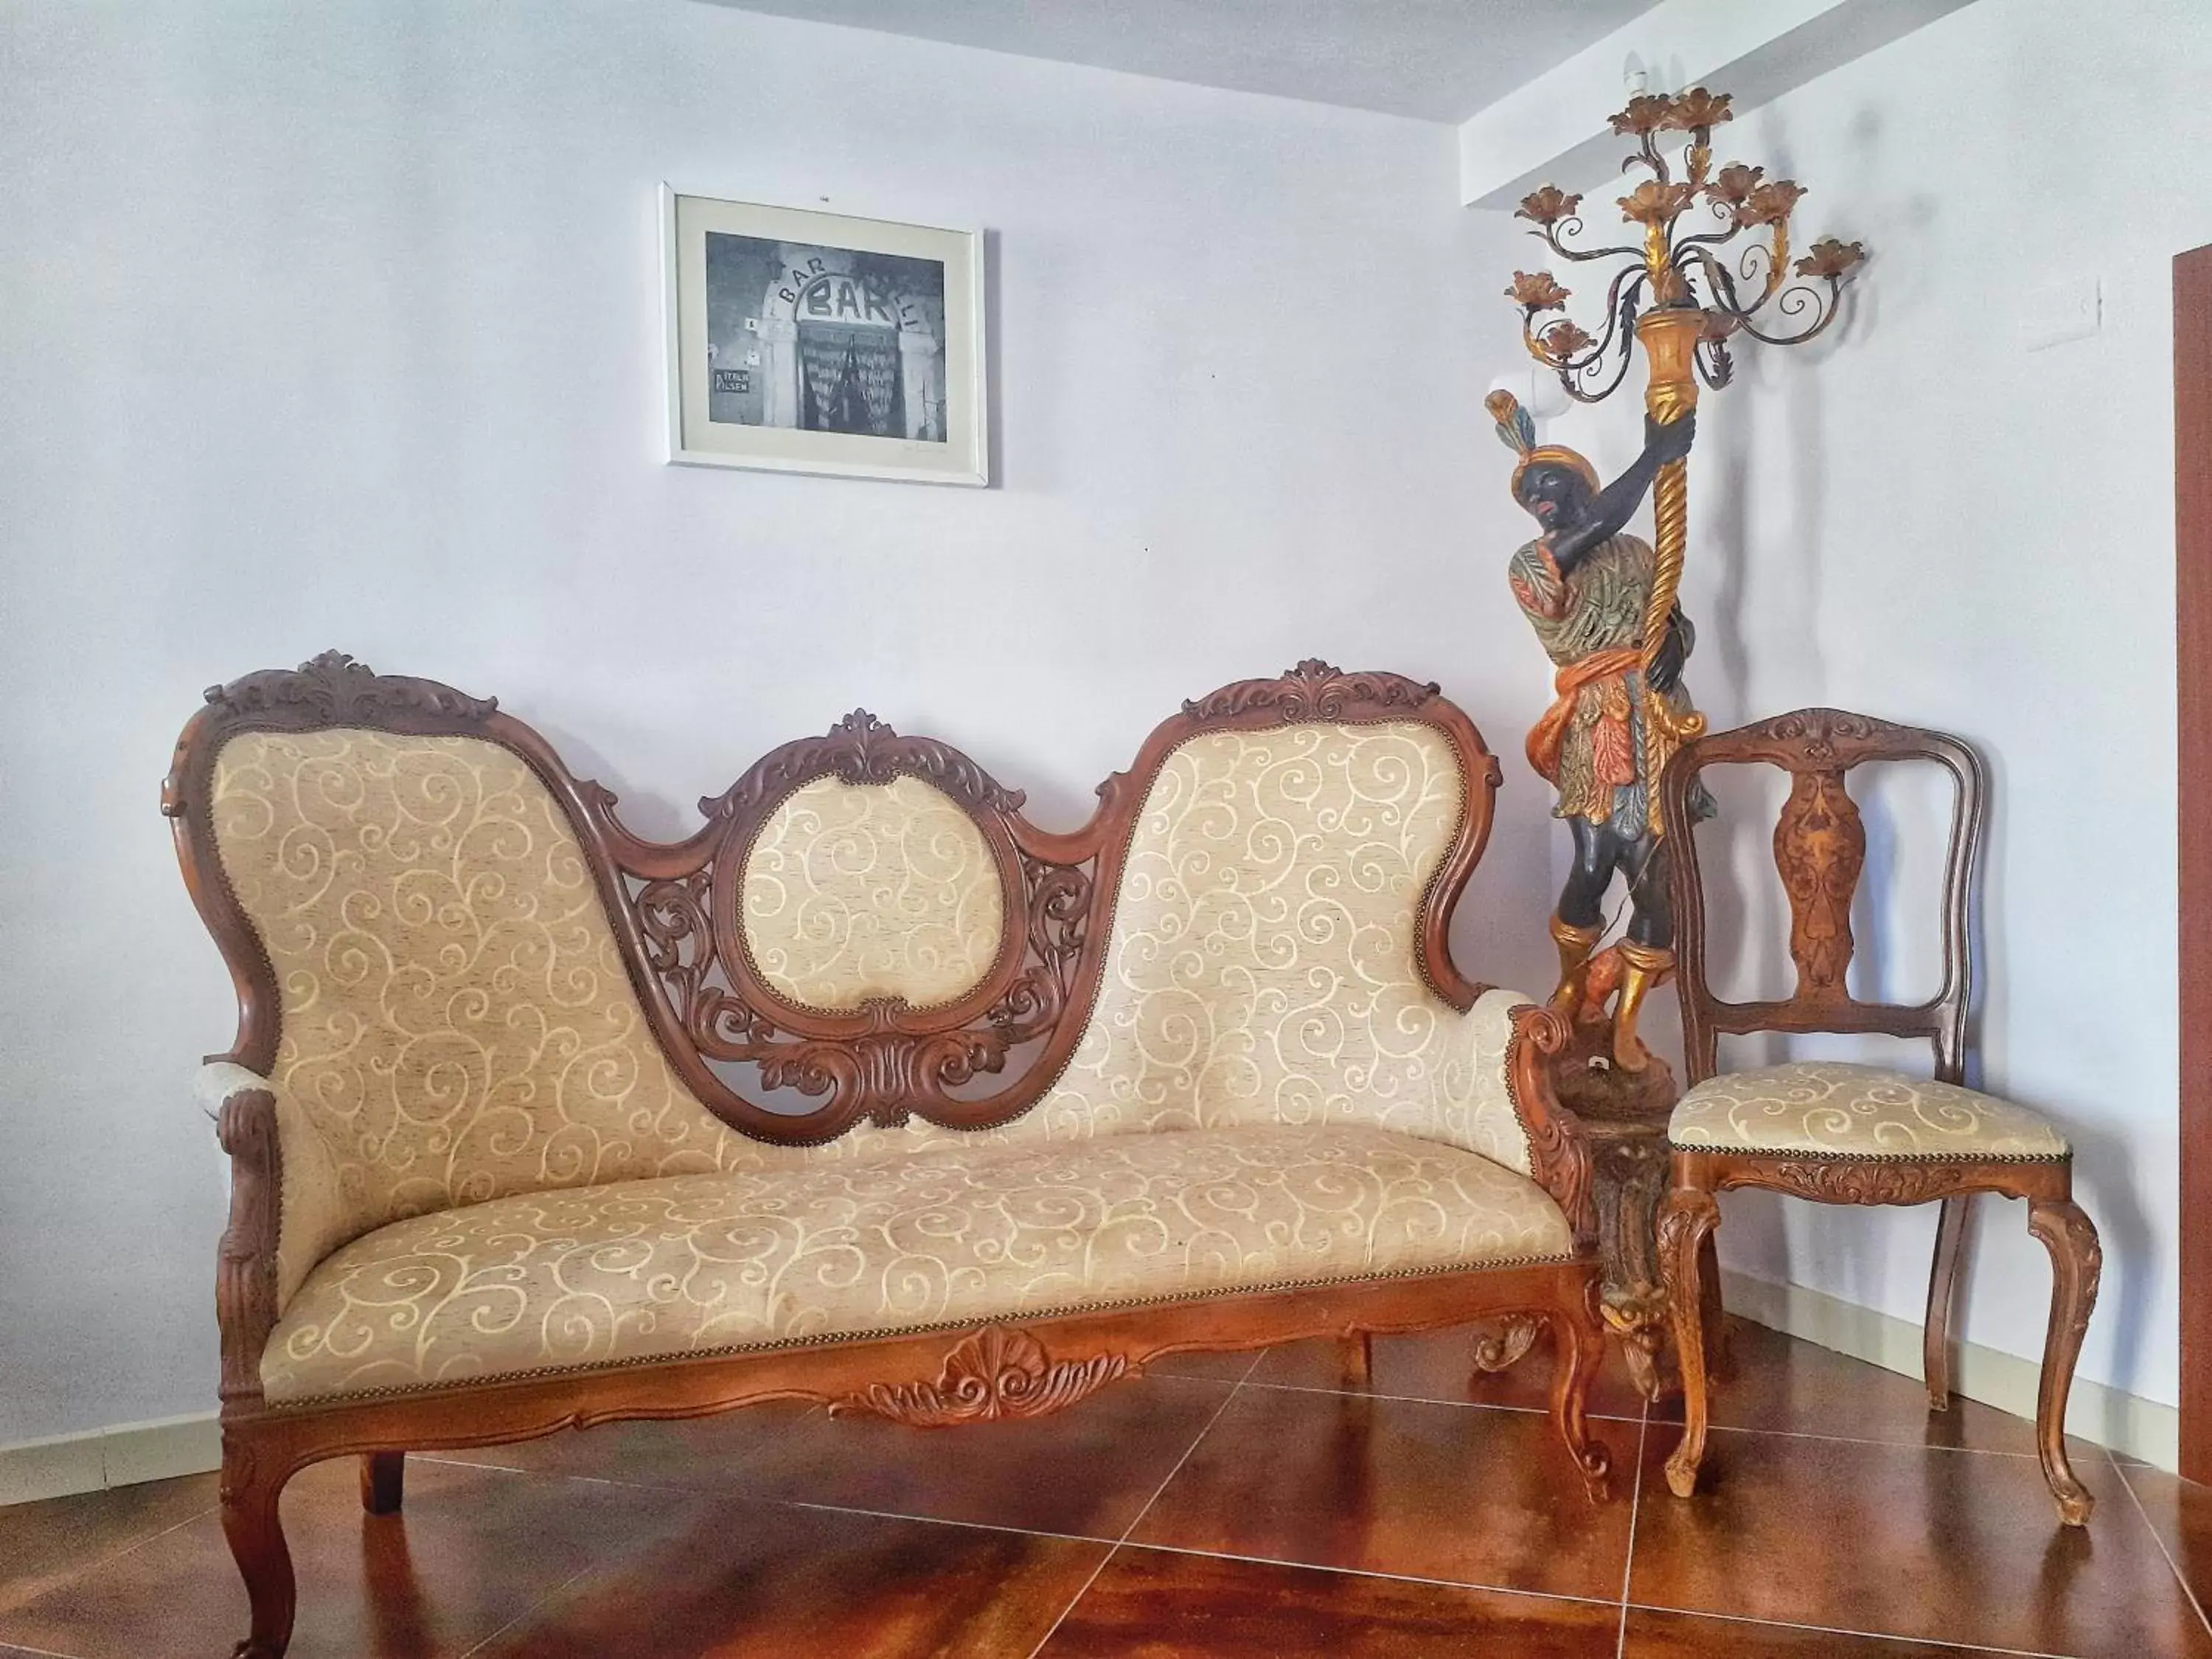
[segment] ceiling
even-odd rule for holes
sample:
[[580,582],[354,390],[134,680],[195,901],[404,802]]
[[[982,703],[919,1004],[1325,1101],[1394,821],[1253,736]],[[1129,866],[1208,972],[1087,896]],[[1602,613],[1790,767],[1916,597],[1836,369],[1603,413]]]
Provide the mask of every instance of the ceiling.
[[739,9],[1207,85],[1436,120],[1460,121],[1647,10],[1656,0],[716,0]]

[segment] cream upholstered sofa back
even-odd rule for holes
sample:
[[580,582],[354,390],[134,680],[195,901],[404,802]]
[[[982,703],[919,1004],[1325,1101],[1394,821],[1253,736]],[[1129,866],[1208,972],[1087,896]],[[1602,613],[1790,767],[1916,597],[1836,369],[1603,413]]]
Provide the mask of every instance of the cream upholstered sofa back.
[[281,1000],[281,1036],[272,1071],[284,1125],[283,1295],[332,1247],[394,1218],[532,1190],[798,1159],[801,1152],[750,1141],[723,1127],[674,1077],[641,1013],[578,837],[540,780],[510,750],[483,739],[341,729],[299,733],[246,732],[232,738],[217,755],[210,793],[211,821],[224,872],[270,957]]
[[1520,994],[1492,991],[1462,1016],[1422,980],[1416,933],[1423,899],[1461,827],[1468,787],[1448,738],[1431,724],[1411,721],[1370,725],[1301,723],[1261,731],[1202,732],[1177,746],[1162,765],[1139,814],[1120,885],[1098,998],[1070,1065],[1036,1109],[1000,1133],[1067,1135],[1254,1124],[1365,1124],[1459,1145],[1526,1174],[1532,1166],[1527,1134],[1505,1087],[1504,1058]]

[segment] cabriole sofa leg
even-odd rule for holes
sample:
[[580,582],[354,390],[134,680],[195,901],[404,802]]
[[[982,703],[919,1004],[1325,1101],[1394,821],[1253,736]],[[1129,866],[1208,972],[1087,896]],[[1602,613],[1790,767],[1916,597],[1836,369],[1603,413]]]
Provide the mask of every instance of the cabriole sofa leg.
[[1554,1375],[1551,1407],[1553,1422],[1584,1480],[1592,1501],[1603,1501],[1609,1493],[1609,1455],[1604,1445],[1591,1441],[1587,1421],[1587,1399],[1601,1367],[1604,1349],[1603,1330],[1589,1309],[1571,1305],[1554,1310],[1549,1316],[1555,1340]]
[[404,1451],[363,1453],[360,1460],[360,1477],[362,1507],[368,1514],[385,1516],[399,1512],[403,1504],[404,1462]]
[[293,1632],[296,1597],[295,1575],[279,1514],[279,1498],[290,1469],[270,1465],[243,1437],[226,1431],[221,1488],[222,1518],[226,1536],[248,1593],[251,1609],[250,1634],[235,1646],[233,1659],[283,1659]]

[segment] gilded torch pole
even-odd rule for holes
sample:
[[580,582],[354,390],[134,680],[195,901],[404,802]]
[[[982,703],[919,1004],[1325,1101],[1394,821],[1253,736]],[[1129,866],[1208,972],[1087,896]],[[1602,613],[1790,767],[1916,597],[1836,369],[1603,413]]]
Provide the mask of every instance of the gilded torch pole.
[[[1686,561],[1687,520],[1687,459],[1668,462],[1660,468],[1654,481],[1654,579],[1643,623],[1645,775],[1656,783],[1677,748],[1703,733],[1705,717],[1691,710],[1678,716],[1663,696],[1650,689],[1650,674],[1667,635]],[[1695,410],[1698,390],[1693,356],[1704,331],[1705,314],[1701,309],[1685,306],[1651,310],[1637,320],[1636,333],[1644,346],[1649,374],[1644,401],[1648,416],[1657,423],[1670,424]],[[1656,786],[1649,791],[1647,811],[1651,835],[1660,836],[1659,794]]]

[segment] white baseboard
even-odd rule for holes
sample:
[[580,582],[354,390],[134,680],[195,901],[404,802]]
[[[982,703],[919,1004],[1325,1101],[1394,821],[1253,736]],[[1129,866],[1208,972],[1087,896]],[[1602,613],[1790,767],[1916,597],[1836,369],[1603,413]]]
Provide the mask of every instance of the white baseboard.
[[212,1412],[153,1421],[119,1425],[100,1430],[0,1446],[0,1506],[216,1470],[221,1463],[220,1430]]
[[[1923,1376],[1921,1326],[1801,1285],[1778,1283],[1723,1268],[1723,1297],[1730,1313],[1917,1380]],[[2070,1390],[2067,1424],[2069,1433],[2170,1472],[2179,1469],[2179,1410],[2079,1376]],[[2032,1421],[2035,1412],[2040,1368],[2030,1360],[1971,1342],[1959,1342],[1954,1368],[1954,1386],[1960,1395]]]
[[[0,1506],[216,1469],[220,1465],[220,1433],[214,1413],[207,1413],[0,1446]],[[1921,1376],[1921,1334],[1919,1326],[1812,1290],[1723,1270],[1723,1293],[1729,1310],[1754,1322],[1916,1379]],[[2070,1433],[2170,1472],[2179,1468],[2179,1413],[2175,1408],[2085,1379],[2075,1380],[2067,1421]],[[1960,1395],[2032,1421],[2039,1378],[2037,1365],[2018,1357],[1969,1342],[1960,1344],[1954,1380]]]

